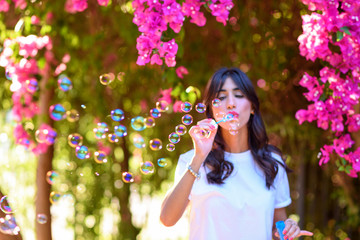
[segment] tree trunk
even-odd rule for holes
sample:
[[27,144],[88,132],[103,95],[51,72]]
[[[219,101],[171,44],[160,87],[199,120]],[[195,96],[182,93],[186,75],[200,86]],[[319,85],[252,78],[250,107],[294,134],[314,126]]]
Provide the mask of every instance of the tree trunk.
[[[20,231],[18,235],[11,235],[5,234],[0,232],[0,239],[3,240],[22,240],[21,232]],[[2,211],[0,211],[0,218],[3,218],[7,215]],[[0,199],[4,196],[0,190]]]
[[[52,161],[54,153],[54,148],[52,144],[48,149],[46,153],[39,155],[37,168],[36,181],[37,191],[35,205],[36,203],[36,217],[39,214],[43,214],[47,216],[48,220],[45,224],[41,224],[36,220],[36,232],[37,240],[52,240],[51,225],[50,203],[49,199],[51,187],[46,180],[46,176],[47,172],[52,170]],[[41,83],[40,94],[39,102],[40,114],[43,118],[42,121],[47,122],[53,128],[53,121],[49,119],[48,114],[50,103],[54,93],[53,87],[49,85],[49,71],[50,73],[49,65],[46,65]]]

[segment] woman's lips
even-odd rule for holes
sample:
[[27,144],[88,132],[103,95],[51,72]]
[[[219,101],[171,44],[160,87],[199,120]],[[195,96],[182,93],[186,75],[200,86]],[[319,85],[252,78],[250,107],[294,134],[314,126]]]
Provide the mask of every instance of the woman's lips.
[[233,111],[231,111],[227,113],[234,115],[233,116],[234,118],[238,118],[239,116],[239,114]]

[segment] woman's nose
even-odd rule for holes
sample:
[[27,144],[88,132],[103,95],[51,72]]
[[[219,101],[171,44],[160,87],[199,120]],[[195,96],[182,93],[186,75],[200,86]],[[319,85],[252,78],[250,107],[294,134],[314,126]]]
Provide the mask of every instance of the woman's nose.
[[235,101],[234,96],[230,95],[228,96],[227,107],[226,105],[227,109],[234,109],[235,107]]

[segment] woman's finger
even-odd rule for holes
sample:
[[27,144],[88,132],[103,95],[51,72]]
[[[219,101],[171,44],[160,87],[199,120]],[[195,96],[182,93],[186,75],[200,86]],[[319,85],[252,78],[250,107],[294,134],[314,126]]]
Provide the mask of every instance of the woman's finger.
[[303,230],[301,230],[299,234],[298,233],[297,237],[302,236],[313,236],[313,233],[309,231]]

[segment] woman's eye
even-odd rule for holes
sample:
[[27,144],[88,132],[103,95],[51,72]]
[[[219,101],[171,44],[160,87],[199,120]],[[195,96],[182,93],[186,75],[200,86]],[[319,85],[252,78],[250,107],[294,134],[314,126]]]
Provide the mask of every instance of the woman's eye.
[[223,100],[225,99],[225,96],[222,96],[217,98],[222,101]]
[[239,98],[243,98],[245,96],[243,95],[237,94],[239,95],[235,95],[235,97]]

